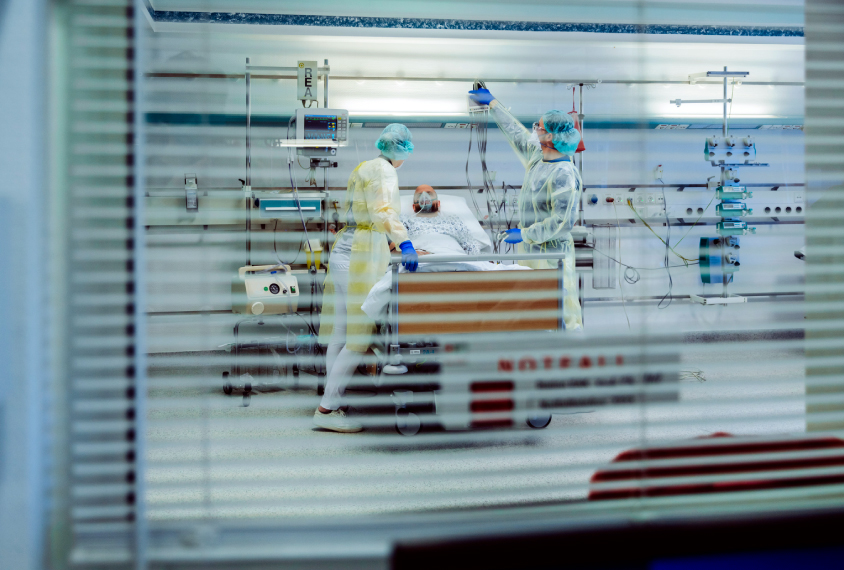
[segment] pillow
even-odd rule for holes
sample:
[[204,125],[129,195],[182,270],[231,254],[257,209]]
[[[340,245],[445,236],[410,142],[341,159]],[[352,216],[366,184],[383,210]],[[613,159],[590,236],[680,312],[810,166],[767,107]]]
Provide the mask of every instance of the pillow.
[[[476,216],[469,207],[466,201],[463,197],[443,194],[437,194],[440,201],[440,211],[445,214],[454,215],[461,219],[467,226],[472,237],[478,244],[482,251],[492,251],[492,243],[487,233],[481,226]],[[413,193],[400,196],[401,208],[402,213],[412,213],[413,197]]]

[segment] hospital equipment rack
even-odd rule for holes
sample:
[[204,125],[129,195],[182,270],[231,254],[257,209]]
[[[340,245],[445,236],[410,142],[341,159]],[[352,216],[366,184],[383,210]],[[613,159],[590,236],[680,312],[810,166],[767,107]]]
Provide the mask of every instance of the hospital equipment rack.
[[[262,217],[283,218],[283,214],[267,216],[267,209],[260,206],[261,198],[254,196],[252,186],[252,166],[251,162],[252,136],[252,88],[251,83],[253,71],[268,71],[280,73],[297,73],[297,67],[261,66],[252,65],[250,58],[246,58],[245,75],[246,134],[245,155],[245,166],[246,170],[243,188],[245,206],[246,254],[246,265],[251,265],[251,249],[252,211],[255,207],[263,213]],[[239,359],[241,349],[240,336],[240,328],[242,324],[253,322],[264,325],[266,319],[273,317],[283,318],[291,313],[282,315],[247,317],[238,321],[233,328],[234,341],[232,347],[234,354],[234,378],[239,381],[241,370]],[[319,219],[322,224],[322,243],[323,249],[328,242],[328,220],[327,215],[329,198],[328,165],[327,161],[318,161],[322,165],[324,172],[324,189],[316,196],[319,200]],[[318,67],[318,74],[323,80],[324,107],[328,108],[328,80],[330,69],[327,58],[323,67]],[[248,406],[252,385],[242,385],[244,406]],[[230,395],[234,389],[228,375],[224,373],[224,391]],[[285,201],[291,199],[286,195],[270,196],[262,199],[268,201]],[[295,193],[296,214],[301,213],[302,208],[299,194]],[[303,141],[291,140],[288,145],[286,140],[281,146],[299,146]],[[282,206],[273,209],[289,213],[290,208]],[[336,144],[328,141],[321,141],[321,146],[332,146]],[[316,275],[310,273],[312,293]],[[298,376],[298,365],[293,365],[294,376]],[[318,305],[312,301],[312,310],[318,310]],[[290,76],[279,76],[280,80]]]
[[[251,265],[251,239],[252,207],[257,206],[252,187],[251,156],[252,142],[252,90],[251,83],[253,71],[270,71],[280,73],[297,73],[298,67],[264,66],[251,65],[250,58],[246,58],[245,73],[246,134],[245,161],[246,172],[243,188],[246,206],[246,265]],[[328,223],[326,217],[328,202],[329,185],[328,178],[328,166],[322,166],[324,173],[324,192],[326,197],[323,201],[320,213],[323,220],[322,244],[324,248],[328,241]],[[329,98],[329,83],[330,67],[326,58],[323,66],[318,68],[318,74],[323,80],[324,108],[328,108]],[[301,146],[302,141],[290,140],[292,141],[282,141],[282,146]],[[320,146],[336,146],[336,144],[329,141],[321,141]],[[278,79],[288,78],[292,79],[297,76],[278,75]]]
[[[242,392],[244,407],[248,407],[255,387],[245,381],[241,386],[240,380],[243,369],[241,365],[241,350],[259,348],[268,348],[282,345],[281,341],[277,339],[278,335],[268,333],[244,342],[241,341],[241,327],[245,324],[255,323],[260,326],[284,326],[287,330],[286,337],[284,342],[286,353],[290,327],[283,323],[284,319],[297,318],[294,322],[296,326],[307,330],[310,346],[308,350],[311,354],[315,369],[315,374],[318,378],[318,387],[322,385],[325,374],[324,365],[321,358],[317,358],[314,353],[320,350],[317,337],[311,330],[311,326],[307,319],[312,315],[297,311],[290,313],[255,315],[247,316],[237,321],[233,328],[233,341],[230,346],[234,356],[231,372],[223,372],[223,390],[225,394],[230,395],[235,391]],[[317,298],[316,291],[316,280],[326,273],[314,270],[294,270],[295,275],[308,275],[312,311],[318,311],[320,302]],[[301,367],[298,360],[298,349],[291,365],[291,370],[295,382],[298,378]],[[272,321],[278,322],[271,325]]]

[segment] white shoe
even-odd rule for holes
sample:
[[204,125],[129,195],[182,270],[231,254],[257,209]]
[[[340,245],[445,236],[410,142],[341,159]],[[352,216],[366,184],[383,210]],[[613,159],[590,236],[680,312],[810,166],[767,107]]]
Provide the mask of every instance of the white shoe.
[[316,426],[328,430],[343,433],[351,433],[363,431],[363,425],[349,418],[343,410],[339,409],[326,414],[321,412],[317,409],[314,414],[313,421]]

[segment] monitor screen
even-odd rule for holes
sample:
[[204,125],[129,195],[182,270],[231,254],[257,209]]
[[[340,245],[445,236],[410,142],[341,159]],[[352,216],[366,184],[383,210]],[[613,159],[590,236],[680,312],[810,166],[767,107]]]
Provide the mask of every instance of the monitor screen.
[[304,139],[321,139],[336,140],[337,124],[339,118],[335,115],[306,115],[304,119]]

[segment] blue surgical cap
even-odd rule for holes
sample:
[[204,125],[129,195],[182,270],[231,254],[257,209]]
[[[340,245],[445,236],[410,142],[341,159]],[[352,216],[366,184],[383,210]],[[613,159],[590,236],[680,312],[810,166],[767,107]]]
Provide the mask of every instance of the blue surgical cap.
[[376,143],[376,147],[381,151],[383,155],[392,160],[404,160],[413,152],[414,146],[411,141],[412,137],[410,130],[405,125],[397,123],[393,123],[385,127]]
[[552,135],[552,142],[555,148],[560,152],[567,155],[574,155],[582,136],[575,127],[574,121],[570,115],[558,110],[551,110],[542,115],[545,130]]

